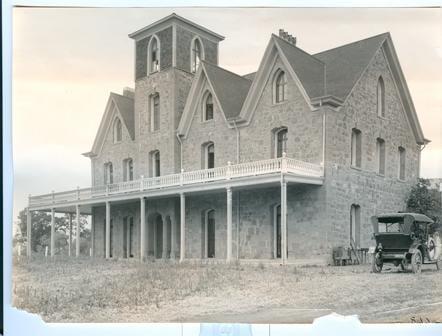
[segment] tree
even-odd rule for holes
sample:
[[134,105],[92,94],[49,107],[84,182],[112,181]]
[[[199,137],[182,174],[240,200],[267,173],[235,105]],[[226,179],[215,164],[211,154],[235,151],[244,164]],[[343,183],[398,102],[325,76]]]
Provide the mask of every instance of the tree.
[[[32,223],[31,238],[32,250],[35,252],[43,251],[46,246],[50,247],[51,221],[51,217],[50,213],[39,211],[32,211]],[[65,214],[64,216],[55,216],[55,249],[58,254],[68,250],[69,224],[69,215]],[[27,213],[26,208],[19,212],[18,223],[20,233],[14,237],[14,243],[24,243],[27,239]],[[84,235],[85,230],[90,231],[89,229],[86,229],[87,221],[87,216],[81,215],[80,218],[80,236]],[[76,223],[73,221],[72,230],[72,235],[75,235],[76,229]]]
[[440,220],[440,216],[441,206],[440,196],[437,190],[430,189],[430,184],[429,180],[420,178],[416,185],[412,187],[410,194],[407,201],[407,211],[424,214],[431,218],[437,222]]

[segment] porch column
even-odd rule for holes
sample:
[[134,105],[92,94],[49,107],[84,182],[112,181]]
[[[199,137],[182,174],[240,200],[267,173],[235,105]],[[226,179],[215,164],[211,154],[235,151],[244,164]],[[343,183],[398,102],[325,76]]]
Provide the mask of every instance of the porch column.
[[105,258],[108,259],[110,258],[110,203],[108,202],[106,202],[106,213],[105,217],[106,227],[105,248]]
[[32,249],[31,243],[32,235],[32,214],[28,207],[27,210],[27,256],[28,258],[31,257]]
[[180,230],[181,228],[180,237],[180,262],[184,261],[185,257],[185,195],[184,193],[180,193]]
[[287,259],[287,204],[287,184],[288,183],[283,180],[281,182],[281,235],[282,239],[281,244],[281,254],[282,264],[286,263]]
[[226,190],[227,190],[227,251],[226,258],[227,262],[230,262],[232,258],[232,190],[229,186]]
[[55,253],[55,210],[53,207],[51,210],[51,226],[50,245],[50,253],[51,257],[54,257]]
[[175,253],[176,239],[176,230],[175,225],[176,225],[175,221],[171,219],[171,244],[170,259],[175,259],[176,257]]
[[71,255],[72,239],[72,214],[70,213],[68,213],[69,223],[69,233],[68,248],[69,246],[68,254],[69,258]]
[[80,206],[78,205],[76,205],[76,257],[79,257],[80,253]]
[[91,257],[94,257],[95,255],[95,226],[94,215],[94,211],[92,207],[91,222]]
[[[140,260],[143,261],[145,257],[146,234],[145,233],[145,201],[144,197],[141,197],[140,200]],[[130,225],[129,222],[128,225]]]

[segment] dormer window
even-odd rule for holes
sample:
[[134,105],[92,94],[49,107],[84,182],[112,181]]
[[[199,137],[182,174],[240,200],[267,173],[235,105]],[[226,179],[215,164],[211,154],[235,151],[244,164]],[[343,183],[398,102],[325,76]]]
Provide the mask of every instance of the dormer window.
[[211,93],[209,92],[208,92],[205,97],[203,107],[203,120],[205,121],[212,120],[213,118],[213,98]]
[[113,182],[113,167],[112,162],[108,162],[104,164],[104,184],[112,184]]
[[273,86],[274,98],[274,103],[280,103],[286,100],[286,95],[287,81],[285,72],[279,69],[276,73]]
[[382,78],[383,77],[379,77],[377,85],[377,113],[379,117],[385,117],[385,89],[384,82]]
[[197,71],[201,61],[202,60],[204,55],[201,40],[197,37],[195,37],[192,42],[191,49],[191,72],[194,73]]
[[148,49],[148,55],[149,73],[151,73],[156,72],[160,70],[160,46],[158,38],[155,36],[153,36],[149,44]]
[[114,143],[117,143],[122,141],[122,124],[120,119],[118,118],[116,118],[114,123],[113,136]]

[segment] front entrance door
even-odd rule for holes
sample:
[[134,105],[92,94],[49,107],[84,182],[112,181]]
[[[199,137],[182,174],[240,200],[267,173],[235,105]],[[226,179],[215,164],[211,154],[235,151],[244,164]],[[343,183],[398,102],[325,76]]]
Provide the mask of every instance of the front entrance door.
[[214,210],[210,210],[207,214],[207,231],[208,229],[207,236],[207,240],[208,238],[207,245],[208,243],[207,249],[208,249],[207,253],[207,257],[210,258],[215,258],[215,212]]

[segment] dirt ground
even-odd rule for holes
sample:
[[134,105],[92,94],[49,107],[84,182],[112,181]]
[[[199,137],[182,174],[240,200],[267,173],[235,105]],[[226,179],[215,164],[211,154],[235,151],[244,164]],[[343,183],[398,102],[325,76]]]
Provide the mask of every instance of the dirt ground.
[[360,265],[340,267],[327,266],[309,267],[269,264],[200,265],[163,263],[147,263],[141,264],[134,260],[114,260],[110,261],[83,259],[57,259],[53,261],[38,259],[31,262],[26,260],[14,261],[12,290],[14,306],[39,315],[47,322],[216,322],[281,323],[311,323],[314,318],[334,312],[344,315],[358,315],[362,322],[442,322],[442,271],[436,271],[435,265],[425,265],[421,275],[412,274],[410,270],[403,272],[394,266],[388,267],[380,274],[371,274],[369,265]]

